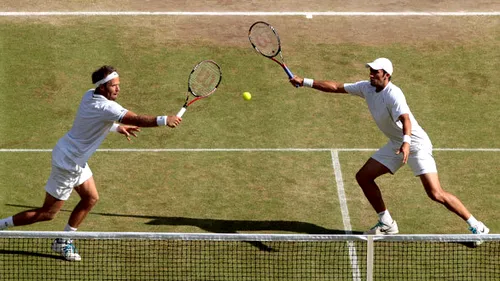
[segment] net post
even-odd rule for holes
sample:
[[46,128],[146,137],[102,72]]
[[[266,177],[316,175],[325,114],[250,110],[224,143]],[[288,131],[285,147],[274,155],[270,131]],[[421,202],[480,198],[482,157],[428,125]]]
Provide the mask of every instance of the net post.
[[373,237],[372,235],[368,235],[367,238],[367,271],[366,273],[367,281],[373,281],[373,272],[374,252],[374,248]]

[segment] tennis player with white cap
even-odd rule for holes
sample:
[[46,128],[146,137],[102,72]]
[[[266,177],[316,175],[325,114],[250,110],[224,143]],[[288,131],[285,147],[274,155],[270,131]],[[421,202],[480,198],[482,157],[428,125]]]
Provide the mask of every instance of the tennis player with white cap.
[[[64,231],[75,231],[99,199],[94,178],[87,161],[100,145],[109,132],[115,132],[125,135],[128,140],[144,127],[168,126],[174,128],[183,120],[175,115],[169,116],[160,116],[138,115],[124,108],[115,101],[120,93],[120,79],[117,71],[111,66],[103,66],[92,73],[92,81],[95,87],[89,90],[84,94],[72,126],[69,132],[59,139],[52,152],[52,170],[45,187],[46,192],[44,204],[41,208],[21,212],[13,216],[0,220],[0,230],[15,226],[29,225],[38,222],[52,220],[61,209],[64,203],[70,196],[73,190],[77,192],[81,199],[72,212]],[[52,243],[52,249],[62,255],[66,260],[75,261],[82,260],[71,239],[59,238]]]
[[351,94],[365,99],[374,120],[380,130],[386,135],[389,140],[387,144],[372,155],[356,175],[356,179],[369,202],[378,214],[378,223],[364,234],[397,234],[399,230],[396,221],[392,219],[383,199],[379,188],[374,179],[388,173],[393,174],[406,163],[410,166],[415,176],[419,177],[429,197],[433,200],[440,203],[467,222],[470,230],[475,234],[487,234],[490,230],[481,222],[475,219],[458,198],[442,188],[439,180],[435,161],[432,154],[432,144],[427,134],[420,126],[410,110],[402,90],[391,82],[393,71],[393,66],[390,60],[386,58],[379,58],[365,65],[370,70],[369,81],[362,81],[350,84],[331,81],[322,81],[296,76],[289,80],[292,84],[316,89],[325,92]]

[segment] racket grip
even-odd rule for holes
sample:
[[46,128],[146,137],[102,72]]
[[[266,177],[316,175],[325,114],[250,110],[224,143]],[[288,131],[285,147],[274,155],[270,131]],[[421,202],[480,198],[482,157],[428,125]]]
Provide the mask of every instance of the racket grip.
[[291,79],[295,76],[294,75],[289,68],[285,65],[283,67],[285,71],[289,78],[290,79]]
[[182,107],[178,113],[175,115],[178,117],[182,117],[185,112],[187,109],[186,107]]
[[[295,76],[294,75],[289,68],[285,65],[283,65],[283,69],[284,69],[286,73],[289,78],[290,79],[291,79]],[[298,86],[300,85],[295,85],[296,88],[300,87]]]

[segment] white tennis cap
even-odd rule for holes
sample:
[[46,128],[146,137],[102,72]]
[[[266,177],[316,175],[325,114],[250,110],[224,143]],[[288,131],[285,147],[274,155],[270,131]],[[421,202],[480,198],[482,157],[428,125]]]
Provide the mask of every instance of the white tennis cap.
[[393,66],[390,60],[386,58],[377,58],[377,59],[370,63],[367,63],[366,66],[376,70],[380,70],[381,69],[388,73],[388,74],[392,76],[393,70]]

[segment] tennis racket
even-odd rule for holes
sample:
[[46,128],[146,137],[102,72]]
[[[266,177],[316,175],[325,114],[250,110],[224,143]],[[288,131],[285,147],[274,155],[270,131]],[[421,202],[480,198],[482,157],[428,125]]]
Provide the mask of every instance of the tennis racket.
[[[277,32],[271,25],[267,23],[262,21],[255,22],[250,28],[248,36],[251,44],[255,50],[264,56],[274,61],[280,65],[284,70],[290,79],[294,77],[293,73],[290,70],[286,65],[282,55],[280,39]],[[279,53],[280,60],[276,59]]]
[[[192,70],[189,76],[188,83],[188,90],[185,103],[181,109],[177,114],[178,117],[182,117],[185,112],[190,105],[196,101],[209,96],[215,92],[221,81],[222,77],[221,69],[217,63],[211,60],[204,60],[196,65]],[[190,102],[189,99],[191,95],[195,97]]]

